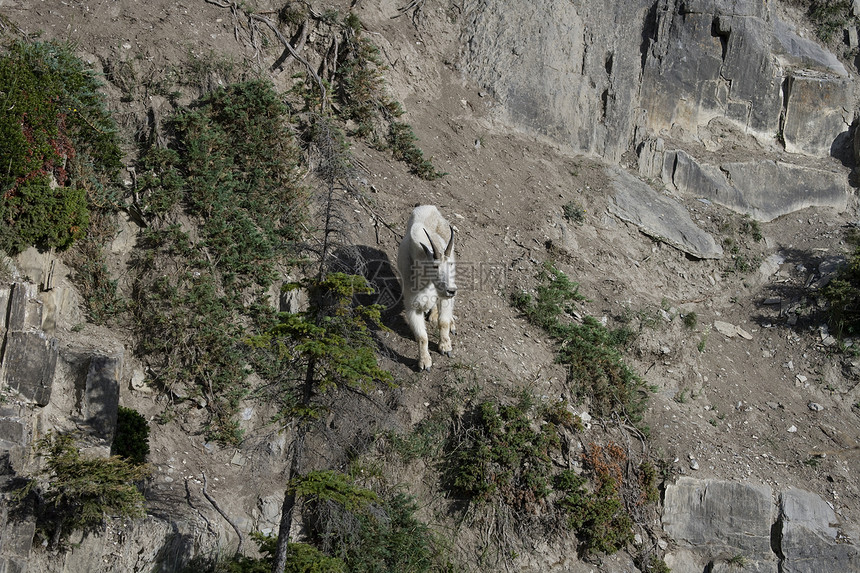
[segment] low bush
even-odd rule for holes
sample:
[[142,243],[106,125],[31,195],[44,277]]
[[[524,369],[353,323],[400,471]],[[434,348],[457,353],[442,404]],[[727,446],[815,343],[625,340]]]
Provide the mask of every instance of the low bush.
[[460,430],[451,433],[447,449],[446,462],[448,487],[457,494],[481,503],[497,500],[516,509],[533,513],[551,492],[549,476],[552,472],[551,451],[560,449],[560,441],[557,426],[546,419],[547,410],[537,409],[528,395],[524,394],[517,405],[502,405],[488,400],[478,404],[459,421]]
[[625,450],[613,442],[588,444],[580,456],[581,470],[561,469],[552,461],[562,458],[563,429],[581,433],[583,424],[562,402],[538,406],[528,393],[523,393],[516,404],[504,405],[488,400],[479,403],[454,422],[441,463],[445,487],[455,498],[476,504],[495,506],[493,514],[510,510],[522,528],[538,524],[550,531],[571,531],[576,535],[580,557],[602,553],[611,554],[627,546],[633,537],[634,516],[641,508],[658,502],[657,473],[654,465],[647,461],[631,468]]
[[583,455],[584,468],[591,482],[588,488],[589,479],[570,470],[563,471],[556,476],[555,488],[562,494],[558,503],[565,513],[569,525],[578,538],[580,555],[598,552],[613,553],[626,546],[633,538],[633,521],[625,506],[621,493],[625,472],[623,467],[627,454],[618,446],[610,442],[606,447],[592,443]]
[[107,517],[143,517],[145,513],[143,493],[134,484],[150,475],[147,466],[131,463],[118,456],[107,458],[89,458],[84,456],[76,445],[73,437],[69,435],[50,433],[36,443],[36,453],[45,457],[45,467],[39,474],[40,480],[31,480],[17,495],[23,500],[35,487],[41,490],[40,503],[36,504],[37,528],[53,548],[61,545],[73,531],[94,532],[99,530]]
[[107,110],[98,79],[73,53],[69,45],[46,42],[14,42],[0,57],[0,103],[5,111],[0,116],[0,147],[4,154],[4,166],[0,175],[0,250],[14,255],[28,247],[64,250],[86,234],[92,209],[102,208],[111,202],[122,158],[115,124]]
[[567,366],[569,382],[575,395],[581,399],[588,399],[593,413],[599,416],[607,416],[618,413],[638,423],[647,404],[647,394],[644,381],[625,363],[621,351],[632,336],[632,332],[626,328],[610,329],[593,317],[585,315],[580,323],[573,319],[572,302],[584,300],[578,289],[578,285],[548,262],[537,275],[538,283],[535,296],[523,291],[515,293],[512,298],[513,305],[524,314],[529,321],[542,328],[558,342],[557,361]]
[[146,418],[134,409],[119,406],[116,430],[110,453],[125,459],[135,464],[144,464],[150,451],[149,444],[149,427]]
[[149,224],[138,243],[133,262],[134,274],[132,310],[139,342],[138,349],[152,367],[154,384],[174,394],[206,405],[211,416],[206,426],[208,438],[235,444],[242,437],[234,416],[239,403],[250,390],[246,380],[254,365],[252,348],[245,341],[272,326],[275,312],[268,303],[268,289],[278,275],[279,266],[296,254],[300,230],[307,217],[307,192],[300,182],[301,153],[289,125],[287,109],[269,83],[254,80],[216,90],[166,122],[173,136],[169,148],[151,147],[143,156],[140,167],[139,209]]
[[347,476],[333,471],[317,471],[291,481],[290,488],[304,501],[305,513],[312,538],[323,553],[342,561],[350,573],[398,573],[404,571],[419,573],[432,570],[438,554],[429,527],[415,517],[417,506],[409,496],[397,494],[389,499],[382,499],[371,491],[353,484]]

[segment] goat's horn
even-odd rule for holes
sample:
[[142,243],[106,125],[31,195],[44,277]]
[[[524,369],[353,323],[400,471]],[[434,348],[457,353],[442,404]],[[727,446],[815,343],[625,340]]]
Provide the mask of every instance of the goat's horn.
[[440,257],[431,238],[425,227],[424,231],[426,236],[427,236],[432,252],[432,253],[434,260],[440,258]]
[[444,253],[446,257],[452,256],[451,255],[453,245],[454,235],[454,228],[449,223],[449,227],[451,232],[451,237],[445,249]]

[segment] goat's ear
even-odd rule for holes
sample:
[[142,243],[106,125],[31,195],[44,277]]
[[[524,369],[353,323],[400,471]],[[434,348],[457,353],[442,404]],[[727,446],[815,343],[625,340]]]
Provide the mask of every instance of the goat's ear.
[[449,241],[445,249],[444,253],[446,257],[451,256],[454,240],[454,236],[455,234],[453,226],[452,227],[449,223],[449,227],[451,232],[451,236]]

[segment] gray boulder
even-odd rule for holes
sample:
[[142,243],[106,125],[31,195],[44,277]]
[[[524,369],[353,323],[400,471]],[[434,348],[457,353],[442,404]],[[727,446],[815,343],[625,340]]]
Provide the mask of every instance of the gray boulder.
[[833,510],[825,501],[815,494],[794,488],[783,491],[780,496],[779,545],[783,560],[782,573],[819,573],[825,571],[860,571],[860,550],[852,544],[846,543],[847,538],[840,528],[840,521]]
[[677,542],[679,550],[667,555],[666,561],[675,573],[700,572],[728,563],[738,555],[744,556],[746,570],[777,573],[778,560],[771,549],[771,527],[777,517],[769,486],[717,480],[702,480],[683,477],[666,488],[663,516],[663,529]]
[[698,258],[707,259],[717,259],[722,257],[723,251],[710,234],[702,230],[695,224],[684,206],[667,195],[661,194],[634,176],[620,169],[611,169],[609,173],[615,189],[613,201],[609,207],[609,211],[621,219],[639,227],[642,232]]
[[860,549],[850,541],[852,536],[842,530],[837,516],[827,503],[816,494],[791,487],[780,494],[778,507],[774,502],[771,487],[738,482],[682,477],[675,484],[667,485],[662,519],[664,531],[675,540],[676,546],[666,556],[665,560],[674,573],[724,572],[734,570],[741,564],[744,571],[795,573],[817,573],[835,571],[860,571]]

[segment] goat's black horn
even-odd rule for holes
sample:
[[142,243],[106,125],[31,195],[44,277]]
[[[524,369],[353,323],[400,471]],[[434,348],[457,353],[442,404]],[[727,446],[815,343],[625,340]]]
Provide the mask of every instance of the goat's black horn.
[[451,255],[453,245],[454,235],[454,228],[449,223],[449,227],[451,232],[451,237],[445,249],[444,253],[446,257],[452,256]]
[[428,232],[425,227],[424,231],[430,245],[434,259],[438,259],[439,255],[431,238]]

